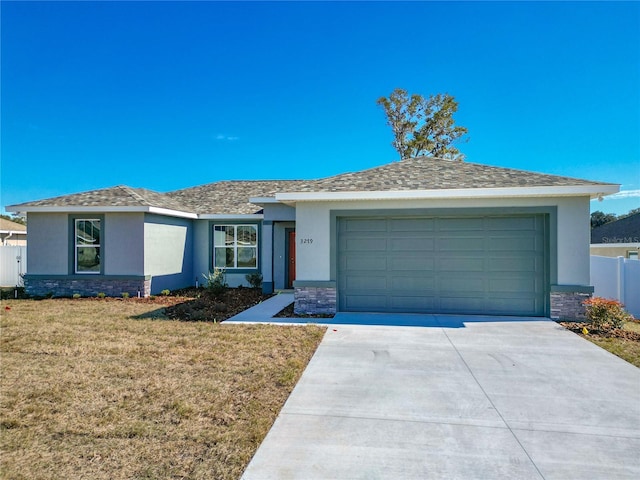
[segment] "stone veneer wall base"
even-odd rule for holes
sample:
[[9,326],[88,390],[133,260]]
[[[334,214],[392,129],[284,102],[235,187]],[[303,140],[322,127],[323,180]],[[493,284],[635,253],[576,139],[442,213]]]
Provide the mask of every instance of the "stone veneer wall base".
[[294,314],[305,315],[332,314],[336,313],[336,287],[306,287],[295,287],[295,296]]
[[551,305],[551,319],[562,321],[571,321],[582,322],[587,321],[586,316],[586,308],[583,302],[591,297],[592,293],[578,292],[552,292],[550,297]]
[[80,278],[72,277],[73,278],[40,277],[36,278],[28,276],[24,277],[25,290],[28,295],[35,296],[72,297],[75,293],[85,297],[90,297],[95,296],[99,293],[103,293],[109,297],[121,297],[123,292],[127,292],[132,297],[136,297],[139,291],[141,296],[146,297],[150,296],[151,284],[151,279],[142,277],[136,278]]

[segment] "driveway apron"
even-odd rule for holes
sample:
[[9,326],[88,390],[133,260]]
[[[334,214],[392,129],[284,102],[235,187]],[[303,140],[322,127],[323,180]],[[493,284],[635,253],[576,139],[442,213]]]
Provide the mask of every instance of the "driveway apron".
[[[403,316],[338,315],[274,424],[243,475],[243,480],[296,479],[640,479],[640,370],[546,319],[437,316]],[[423,325],[431,326],[382,326],[378,324]],[[348,325],[350,321],[373,325]]]

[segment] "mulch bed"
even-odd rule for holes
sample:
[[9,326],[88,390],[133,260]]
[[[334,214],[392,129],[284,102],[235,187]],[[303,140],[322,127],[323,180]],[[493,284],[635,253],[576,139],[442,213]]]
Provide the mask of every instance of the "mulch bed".
[[303,315],[294,313],[294,304],[290,304],[273,317],[278,318],[332,318],[335,316],[331,314],[325,314]]
[[[229,288],[219,295],[213,295],[205,289],[197,289],[193,288],[174,292],[179,301],[165,308],[165,315],[171,319],[187,321],[208,321],[221,322],[271,297],[271,294],[263,294],[261,288]],[[169,299],[173,297],[163,297]],[[162,297],[156,297],[157,300]]]
[[618,338],[636,342],[640,342],[640,333],[622,329],[600,330],[591,329],[588,323],[572,322],[557,322],[567,329],[584,337],[582,330],[586,327],[589,332],[588,336],[595,336],[603,338]]

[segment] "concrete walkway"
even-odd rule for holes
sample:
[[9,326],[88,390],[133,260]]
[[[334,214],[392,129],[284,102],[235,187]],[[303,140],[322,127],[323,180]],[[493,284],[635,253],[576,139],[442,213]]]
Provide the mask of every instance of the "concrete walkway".
[[289,305],[294,302],[294,294],[287,292],[281,292],[254,306],[230,318],[222,323],[233,323],[260,322],[260,323],[272,321],[272,317]]
[[[466,317],[414,315],[411,322],[440,326],[420,327],[332,325],[267,436],[244,473],[243,480],[294,479],[640,479],[640,370],[548,320]],[[368,320],[364,316],[341,314],[335,318],[344,323]],[[386,322],[407,323],[406,316],[386,316]],[[383,323],[381,316],[372,316],[368,323]]]

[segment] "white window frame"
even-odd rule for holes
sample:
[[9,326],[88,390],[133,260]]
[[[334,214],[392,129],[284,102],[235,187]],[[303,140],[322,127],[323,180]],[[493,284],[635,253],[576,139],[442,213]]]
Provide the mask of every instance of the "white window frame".
[[[101,218],[74,218],[74,225],[73,233],[74,243],[74,273],[80,275],[97,275],[101,274],[103,265],[102,248],[102,242],[103,222]],[[80,271],[78,268],[78,250],[83,247],[92,247],[100,249],[100,262],[98,271]],[[100,242],[97,244],[84,244],[78,243],[78,222],[87,222],[85,221],[99,222],[100,228]]]
[[[259,266],[259,229],[257,224],[214,224],[212,229],[213,235],[212,245],[213,243],[212,262],[213,268],[224,268],[227,270],[257,270]],[[254,267],[238,266],[238,248],[253,248],[255,252],[256,265]],[[233,248],[234,254],[234,266],[222,266],[218,267],[216,264],[216,248],[228,249],[226,248]],[[254,229],[256,235],[255,246],[238,245],[238,237],[237,232],[239,227],[250,227]],[[216,228],[219,227],[234,228],[234,245],[216,245]]]

